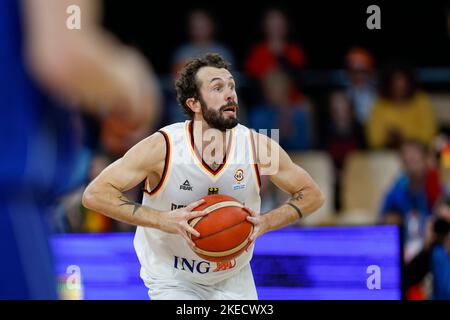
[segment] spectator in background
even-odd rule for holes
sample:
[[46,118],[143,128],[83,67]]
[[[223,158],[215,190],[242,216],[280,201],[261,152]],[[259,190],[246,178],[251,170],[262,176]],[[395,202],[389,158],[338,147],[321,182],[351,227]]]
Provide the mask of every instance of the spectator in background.
[[416,141],[407,141],[402,144],[400,151],[404,167],[404,171],[390,189],[384,199],[381,212],[382,216],[384,222],[390,224],[398,224],[403,226],[405,245],[405,261],[407,262],[421,250],[424,243],[425,225],[439,197],[443,194],[443,190],[437,169],[429,166],[428,156],[429,156],[428,148],[422,142]]
[[447,175],[450,174],[450,138],[447,134],[443,132],[439,132],[436,136],[434,140],[432,145],[435,156],[436,161],[436,165],[440,167],[441,172],[444,176],[443,180],[444,179],[446,183],[450,183],[450,176]]
[[329,98],[329,121],[324,136],[323,134],[322,148],[328,152],[333,160],[335,172],[335,195],[336,193],[335,202],[336,210],[340,210],[340,205],[339,201],[341,174],[346,157],[352,152],[365,147],[364,131],[362,127],[355,118],[351,102],[345,92],[341,91],[334,91]]
[[406,139],[416,139],[426,144],[430,144],[437,130],[437,126],[430,101],[425,93],[417,89],[413,72],[410,68],[397,66],[388,69],[381,75],[380,82],[380,95],[375,104],[370,115],[367,128],[368,143],[371,148],[396,148]]
[[[149,131],[156,112],[158,92],[151,68],[138,52],[122,44],[101,27],[100,2],[91,0],[2,0],[0,4],[0,57],[2,68],[0,75],[0,101],[4,105],[0,119],[0,146],[2,153],[0,160],[0,245],[2,256],[0,267],[0,299],[57,299],[56,276],[53,269],[52,252],[48,239],[49,224],[47,220],[57,200],[83,182],[87,168],[79,168],[81,160],[84,156],[83,149],[81,112],[100,118],[104,116],[121,124],[121,130]],[[70,5],[77,5],[83,13],[80,30],[66,29],[67,9]]]
[[300,72],[305,66],[305,55],[299,44],[289,40],[288,36],[289,30],[289,24],[286,16],[280,9],[269,9],[265,14],[263,20],[263,28],[265,39],[251,48],[248,58],[246,59],[244,68],[248,76],[257,81],[263,80],[268,73],[275,71],[283,71],[289,78],[289,89],[288,94],[290,103],[295,104],[303,103],[303,96],[300,90]]
[[279,129],[279,142],[282,147],[287,150],[292,151],[306,150],[310,148],[312,144],[312,129],[310,111],[311,108],[307,105],[293,103],[289,98],[288,94],[290,85],[289,78],[286,74],[280,71],[274,71],[267,74],[262,80],[263,95],[265,102],[253,108],[254,112],[249,114],[249,125],[256,130],[263,129]]
[[366,49],[355,47],[350,49],[346,56],[345,65],[348,82],[346,92],[354,108],[354,112],[356,119],[360,125],[365,126],[377,95],[374,78],[374,60],[371,54]]
[[204,9],[195,9],[189,13],[187,25],[189,39],[188,43],[184,44],[175,51],[172,62],[172,71],[174,75],[191,59],[203,56],[208,53],[217,53],[219,54],[230,63],[231,67],[234,67],[234,57],[231,51],[226,45],[222,44],[215,39],[215,35],[216,27],[210,12]]
[[[110,218],[103,215],[84,208],[81,203],[82,194],[86,186],[82,184],[79,188],[65,195],[58,200],[58,204],[55,209],[55,218],[52,222],[55,226],[54,231],[60,233],[65,233],[74,232],[78,233],[83,232],[105,232],[112,231],[112,220]],[[96,152],[97,153],[90,158],[90,167],[87,174],[88,175],[87,180],[91,181],[104,169],[113,162],[107,155]]]
[[427,294],[424,289],[423,281],[430,272],[433,276],[432,292],[431,297],[436,300],[450,300],[450,197],[447,196],[439,202],[436,206],[434,214],[430,218],[427,223],[424,249],[417,255],[405,267],[405,284],[407,289],[406,293],[407,299],[416,300],[427,299]]
[[431,265],[433,277],[433,296],[432,296],[434,300],[450,300],[450,277],[449,273],[450,267],[450,241],[449,226],[448,228],[449,223],[448,220],[444,227],[447,231],[447,234],[442,242],[434,247],[431,254]]

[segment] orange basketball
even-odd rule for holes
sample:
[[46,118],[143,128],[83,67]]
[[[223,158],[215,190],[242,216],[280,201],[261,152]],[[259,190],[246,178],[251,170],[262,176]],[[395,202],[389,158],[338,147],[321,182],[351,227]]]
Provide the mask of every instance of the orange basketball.
[[204,216],[193,219],[189,221],[190,225],[200,233],[200,237],[190,235],[196,246],[194,250],[196,254],[205,259],[211,261],[224,261],[229,260],[238,256],[248,247],[249,243],[248,239],[253,230],[253,224],[247,221],[246,218],[250,213],[243,209],[244,205],[237,200],[229,196],[216,194],[204,197],[205,202],[193,210],[197,211],[206,210],[208,214]]

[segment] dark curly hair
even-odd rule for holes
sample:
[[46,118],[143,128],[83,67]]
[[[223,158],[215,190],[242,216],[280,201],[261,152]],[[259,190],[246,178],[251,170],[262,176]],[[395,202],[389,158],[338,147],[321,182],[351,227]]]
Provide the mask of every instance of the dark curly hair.
[[406,97],[411,98],[415,94],[418,89],[416,74],[414,68],[406,63],[391,62],[387,65],[384,68],[381,72],[379,78],[379,92],[382,97],[390,99],[392,96],[392,82],[395,74],[401,73],[406,79],[407,83],[407,88]]
[[229,64],[221,55],[214,53],[209,53],[202,57],[194,59],[187,63],[179,74],[178,78],[175,82],[175,86],[177,95],[177,100],[182,108],[184,113],[188,118],[193,119],[194,113],[186,104],[186,99],[193,98],[199,101],[200,95],[199,89],[201,84],[196,77],[197,73],[200,68],[208,66],[218,68],[224,68],[229,70]]

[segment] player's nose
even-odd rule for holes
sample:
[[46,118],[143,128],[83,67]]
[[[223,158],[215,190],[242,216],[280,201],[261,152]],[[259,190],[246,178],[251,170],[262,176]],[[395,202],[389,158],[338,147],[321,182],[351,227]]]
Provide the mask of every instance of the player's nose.
[[237,96],[235,91],[230,89],[228,89],[225,95],[225,98],[226,102],[235,101],[237,100]]

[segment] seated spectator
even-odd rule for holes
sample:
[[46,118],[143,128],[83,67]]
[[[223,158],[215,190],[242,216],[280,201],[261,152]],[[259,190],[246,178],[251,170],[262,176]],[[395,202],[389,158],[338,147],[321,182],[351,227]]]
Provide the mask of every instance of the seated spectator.
[[364,148],[365,141],[363,128],[356,120],[353,113],[353,109],[349,99],[345,92],[339,91],[335,91],[330,95],[329,102],[329,122],[323,135],[322,148],[328,152],[333,160],[335,171],[335,195],[336,193],[335,202],[336,211],[339,211],[340,207],[339,200],[341,173],[346,157],[353,151]]
[[[450,137],[445,133],[441,131],[436,136],[434,140],[432,145],[435,156],[437,166],[439,166],[441,171],[447,171],[450,167]],[[450,182],[449,178],[446,182]]]
[[402,145],[400,150],[404,168],[404,172],[400,176],[394,183],[384,199],[381,212],[383,220],[386,223],[402,225],[404,232],[405,248],[404,248],[406,263],[422,249],[424,243],[425,227],[425,223],[431,214],[432,209],[443,192],[437,169],[429,166],[428,157],[428,150],[426,146],[420,142],[416,141],[407,141]]
[[266,75],[262,82],[263,94],[266,102],[253,108],[253,112],[249,113],[248,118],[250,126],[256,130],[265,129],[279,129],[279,142],[281,146],[287,150],[305,150],[310,148],[312,144],[312,130],[310,112],[309,106],[305,104],[295,104],[290,101],[288,96],[289,86],[289,79],[285,73],[279,72],[273,72]]
[[194,58],[200,57],[208,53],[219,53],[224,59],[230,63],[233,68],[234,64],[234,59],[233,55],[227,46],[218,42],[215,38],[215,25],[212,17],[210,13],[203,9],[197,9],[190,12],[188,16],[188,27],[187,25],[189,41],[181,46],[175,51],[172,62],[172,68],[173,74],[177,74],[178,70],[184,66],[186,62]]
[[299,89],[300,87],[300,72],[305,65],[305,55],[299,44],[288,40],[289,24],[286,16],[280,9],[269,9],[265,14],[263,20],[263,30],[265,39],[251,48],[248,58],[246,59],[244,68],[247,75],[251,78],[257,81],[261,81],[268,73],[276,71],[281,71],[288,75],[290,80],[289,89],[289,99],[291,103],[302,103],[303,96]]
[[407,290],[407,298],[416,300],[427,298],[427,294],[424,289],[423,281],[430,272],[433,276],[432,292],[431,297],[436,300],[450,300],[450,203],[450,197],[446,197],[436,205],[435,213],[428,221],[426,230],[425,243],[424,249],[417,255],[405,267],[405,283]]
[[374,60],[371,54],[367,50],[358,47],[354,47],[347,52],[345,64],[348,82],[346,92],[354,108],[355,117],[359,124],[365,126],[377,95],[374,78]]
[[432,296],[434,300],[450,300],[450,237],[449,226],[450,222],[449,220],[443,221],[441,219],[441,231],[446,232],[445,236],[441,243],[437,243],[433,248],[431,254],[431,269],[433,276],[433,294]]
[[[81,215],[83,219],[80,227],[82,231],[87,232],[111,232],[112,230],[113,220],[110,218],[98,212],[88,209],[81,205]],[[98,153],[92,160],[89,175],[89,182],[93,180],[109,165],[113,162],[108,155],[102,153]]]
[[386,71],[382,76],[380,80],[380,96],[375,103],[368,121],[367,133],[369,146],[372,148],[397,148],[404,139],[416,139],[426,144],[430,144],[437,130],[437,126],[430,101],[425,93],[418,90],[414,78],[413,73],[410,69],[401,67],[394,67]]

